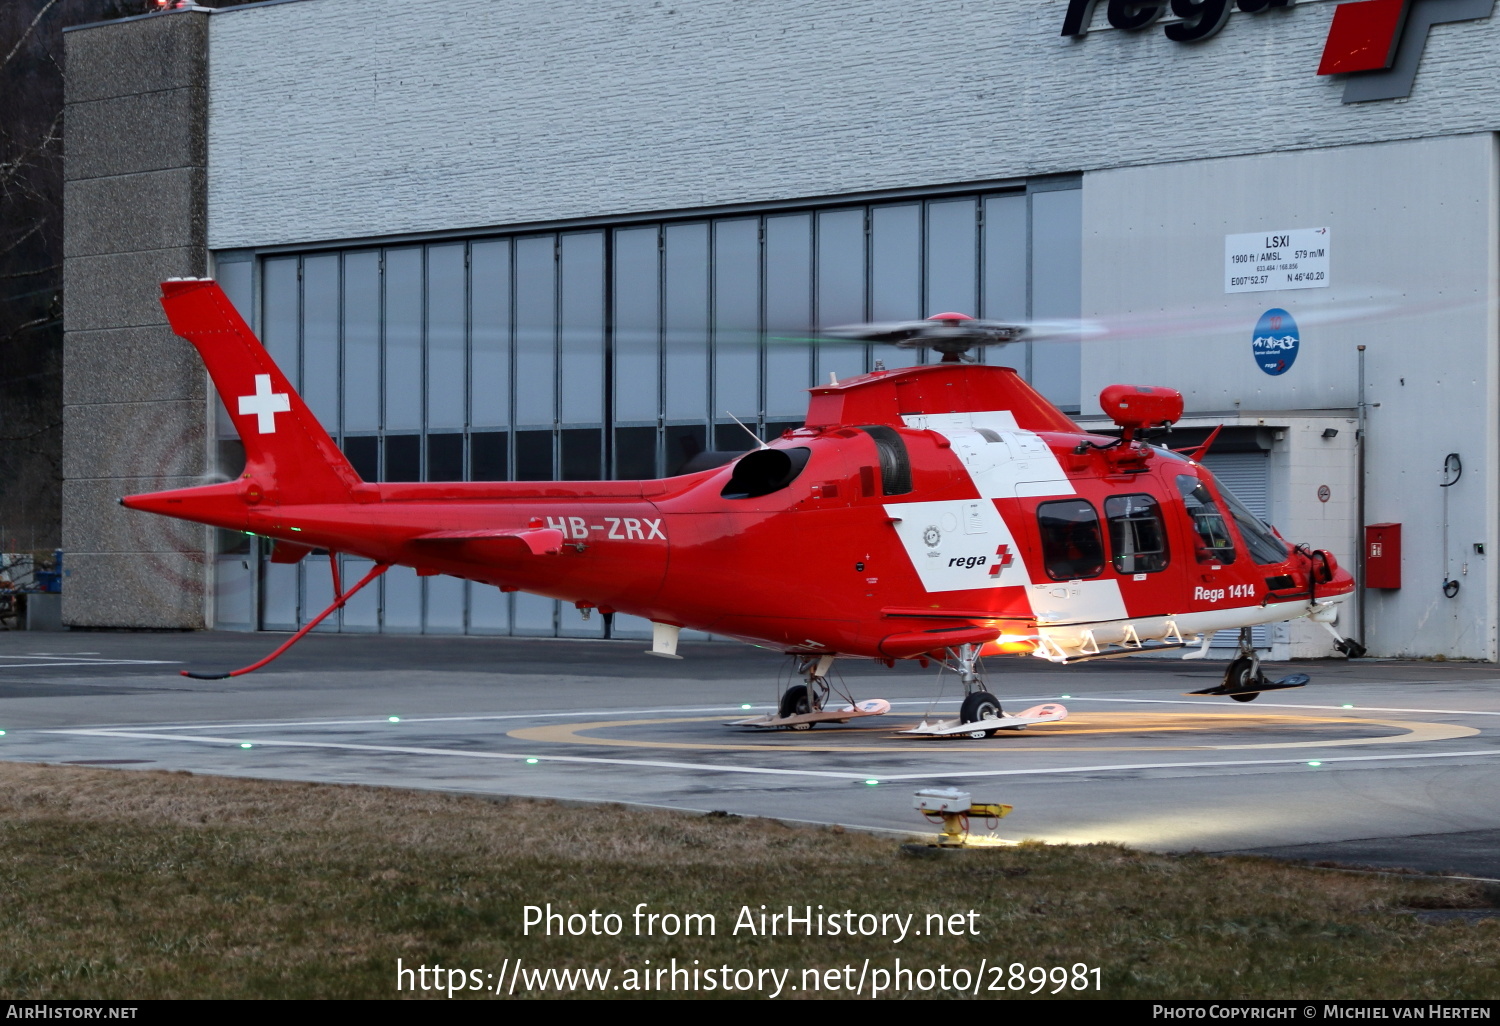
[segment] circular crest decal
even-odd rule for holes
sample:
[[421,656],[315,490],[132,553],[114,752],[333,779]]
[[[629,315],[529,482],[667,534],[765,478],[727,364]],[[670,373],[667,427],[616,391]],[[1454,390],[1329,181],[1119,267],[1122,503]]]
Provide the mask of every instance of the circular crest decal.
[[1252,342],[1252,350],[1255,361],[1262,371],[1269,375],[1280,375],[1290,369],[1296,358],[1300,343],[1300,336],[1295,320],[1288,311],[1278,308],[1272,308],[1263,313],[1255,326]]
[[930,548],[935,548],[939,543],[941,539],[941,533],[939,529],[936,525],[930,525],[925,530],[923,534],[923,540],[925,545]]

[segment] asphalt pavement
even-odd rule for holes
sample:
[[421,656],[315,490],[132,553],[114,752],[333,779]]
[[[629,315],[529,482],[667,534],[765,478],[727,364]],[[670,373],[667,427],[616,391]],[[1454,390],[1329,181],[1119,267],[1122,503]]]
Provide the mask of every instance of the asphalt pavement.
[[787,657],[732,643],[684,645],[682,661],[652,658],[643,642],[314,634],[264,671],[216,682],[188,679],[179,670],[227,670],[260,659],[286,636],[213,632],[0,633],[0,759],[362,784],[637,804],[911,832],[931,829],[912,808],[912,793],[921,787],[956,787],[1015,808],[994,830],[1000,838],[1068,842],[1117,841],[1148,849],[1253,852],[1320,863],[1500,877],[1500,789],[1494,786],[1500,735],[1500,667],[1487,664],[1369,660],[1271,664],[1272,674],[1308,672],[1313,684],[1246,703],[1183,694],[1215,683],[1224,663],[1132,658],[1059,667],[1023,656],[989,660],[988,685],[1011,713],[1048,701],[1067,706],[1068,719],[980,740],[919,738],[898,733],[926,719],[954,717],[961,694],[951,671],[850,660],[836,662],[834,680],[847,699],[889,699],[890,714],[801,732],[755,730],[726,724],[769,711],[792,678]]

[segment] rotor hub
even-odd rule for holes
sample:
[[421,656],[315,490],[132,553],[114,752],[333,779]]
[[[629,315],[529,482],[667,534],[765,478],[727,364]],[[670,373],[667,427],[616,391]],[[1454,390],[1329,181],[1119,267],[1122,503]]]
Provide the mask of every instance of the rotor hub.
[[826,329],[822,334],[836,338],[890,344],[905,349],[930,349],[942,354],[942,363],[962,362],[974,348],[1017,342],[1026,336],[1027,329],[1020,325],[971,318],[961,313],[943,312],[924,320],[843,326]]

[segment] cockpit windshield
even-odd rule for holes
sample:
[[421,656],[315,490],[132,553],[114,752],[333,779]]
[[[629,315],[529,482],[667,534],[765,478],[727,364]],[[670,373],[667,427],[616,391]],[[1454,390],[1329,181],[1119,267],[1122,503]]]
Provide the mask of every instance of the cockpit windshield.
[[1253,562],[1259,565],[1283,563],[1288,557],[1289,551],[1286,545],[1261,519],[1257,517],[1228,489],[1221,483],[1217,483],[1219,492],[1235,521]]

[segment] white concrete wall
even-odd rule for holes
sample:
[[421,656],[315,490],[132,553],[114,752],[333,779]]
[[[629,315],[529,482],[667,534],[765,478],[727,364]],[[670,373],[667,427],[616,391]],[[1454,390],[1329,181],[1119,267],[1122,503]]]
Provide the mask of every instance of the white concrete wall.
[[1235,12],[1218,36],[1197,45],[1171,42],[1158,26],[1136,33],[1099,29],[1078,40],[1059,36],[1066,0],[791,0],[751,3],[740,0],[443,0],[307,0],[224,10],[211,19],[209,246],[220,249],[484,226],[1075,171],[1500,129],[1495,53],[1500,53],[1500,18],[1435,27],[1409,101],[1343,105],[1342,82],[1315,75],[1335,3],[1318,0],[1256,15]]
[[[1497,165],[1495,136],[1486,134],[1093,172],[1084,177],[1084,316],[1097,318],[1105,333],[1086,346],[1083,387],[1086,413],[1101,387],[1114,381],[1164,384],[1183,390],[1189,412],[1256,410],[1311,411],[1353,407],[1357,396],[1357,344],[1366,344],[1370,418],[1366,521],[1404,523],[1404,587],[1368,598],[1366,642],[1374,654],[1494,658],[1496,613],[1495,537],[1497,386]],[[1332,228],[1330,288],[1225,295],[1223,283],[1223,239],[1226,234],[1324,226]],[[1262,373],[1251,358],[1250,339],[1259,314],[1274,306],[1291,311],[1301,330],[1301,349],[1291,369],[1278,377]],[[1300,492],[1322,468],[1289,466],[1292,498],[1283,530],[1328,511]],[[1443,548],[1442,458],[1455,450],[1464,457],[1465,478],[1448,493],[1448,546]],[[1441,595],[1446,559],[1464,586],[1456,599]],[[1488,556],[1474,555],[1474,542],[1485,542]],[[1345,548],[1335,554],[1352,562],[1355,553]]]

